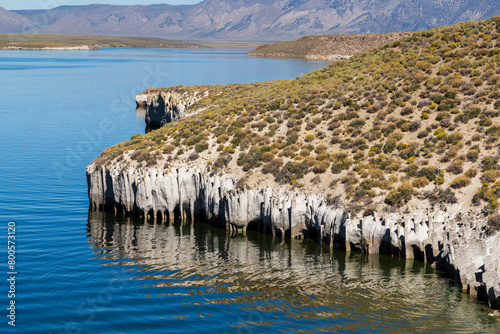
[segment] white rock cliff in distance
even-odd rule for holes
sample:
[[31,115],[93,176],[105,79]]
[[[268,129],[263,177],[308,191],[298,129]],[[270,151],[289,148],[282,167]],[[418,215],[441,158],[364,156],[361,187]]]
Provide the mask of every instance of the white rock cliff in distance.
[[[170,170],[164,170],[159,167],[132,168],[122,161],[110,167],[93,163],[86,168],[91,211],[109,208],[139,215],[145,218],[166,223],[191,221],[196,217],[208,223],[219,225],[235,232],[253,229],[279,236],[297,238],[308,237],[335,248],[360,251],[370,254],[380,253],[425,261],[449,275],[465,291],[488,303],[493,308],[500,308],[500,234],[489,235],[485,233],[486,219],[470,214],[457,203],[442,210],[379,214],[363,217],[352,216],[346,209],[329,205],[326,199],[319,195],[302,192],[285,192],[273,187],[254,189],[242,187],[232,175],[215,173],[205,166],[180,163]],[[196,97],[188,99],[170,94],[158,94],[147,100],[150,119],[171,121],[183,116]]]
[[196,92],[194,93],[181,93],[174,91],[158,91],[160,92],[148,93],[143,93],[136,96],[136,106],[146,108],[145,119],[146,123],[149,128],[157,128],[171,122],[176,121],[189,115],[188,110],[193,104],[209,94]]

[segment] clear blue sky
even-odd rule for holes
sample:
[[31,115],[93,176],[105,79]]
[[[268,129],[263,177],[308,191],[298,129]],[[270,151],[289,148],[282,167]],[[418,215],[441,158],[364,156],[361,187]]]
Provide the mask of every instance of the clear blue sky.
[[46,9],[64,5],[80,5],[100,3],[108,4],[129,5],[142,5],[164,3],[175,5],[184,4],[195,4],[200,2],[203,0],[0,0],[0,7],[3,7],[8,10],[25,9]]

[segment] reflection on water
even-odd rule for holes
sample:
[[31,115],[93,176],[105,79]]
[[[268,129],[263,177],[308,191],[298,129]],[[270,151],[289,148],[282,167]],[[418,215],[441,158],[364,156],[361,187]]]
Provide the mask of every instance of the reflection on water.
[[138,106],[136,109],[136,117],[144,121],[145,119],[145,115],[147,111],[146,107],[142,106]]
[[247,236],[230,236],[224,230],[202,223],[184,226],[168,226],[135,222],[128,218],[117,220],[113,216],[98,212],[90,212],[88,232],[97,254],[111,266],[126,266],[135,271],[134,280],[143,281],[143,289],[154,289],[156,298],[182,298],[183,303],[179,305],[181,317],[189,317],[194,306],[201,306],[205,309],[215,310],[229,306],[231,310],[224,320],[226,330],[239,329],[274,332],[280,331],[375,332],[493,332],[500,329],[496,320],[487,317],[471,299],[449,286],[446,280],[438,278],[434,270],[422,263],[383,256],[365,256],[337,251],[332,252],[311,241],[286,240],[250,231]]

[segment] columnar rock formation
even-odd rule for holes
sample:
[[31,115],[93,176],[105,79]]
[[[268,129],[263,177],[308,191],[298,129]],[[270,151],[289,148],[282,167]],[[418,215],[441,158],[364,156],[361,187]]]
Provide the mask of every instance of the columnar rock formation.
[[110,167],[90,165],[87,170],[90,203],[92,209],[112,208],[142,215],[146,219],[159,220],[170,223],[177,219],[183,222],[199,217],[210,223],[221,225],[232,231],[245,231],[250,228],[278,235],[296,238],[309,237],[331,246],[348,250],[360,250],[370,254],[381,253],[426,261],[447,273],[465,290],[481,299],[488,300],[491,307],[500,308],[500,235],[487,236],[483,231],[486,223],[482,218],[462,214],[458,205],[448,207],[444,210],[403,214],[397,213],[359,217],[351,216],[345,209],[332,207],[320,195],[283,192],[276,188],[252,189],[242,187],[229,175],[217,175],[202,167],[190,166],[182,164],[168,172],[151,168],[134,169],[123,166]]
[[159,91],[161,92],[149,93],[142,93],[136,97],[136,102],[137,106],[145,106],[147,109],[145,119],[148,127],[157,128],[165,124],[178,120],[187,116],[188,114],[188,109],[196,102],[205,97],[207,93],[201,93],[197,92],[193,93],[181,93],[174,91]]

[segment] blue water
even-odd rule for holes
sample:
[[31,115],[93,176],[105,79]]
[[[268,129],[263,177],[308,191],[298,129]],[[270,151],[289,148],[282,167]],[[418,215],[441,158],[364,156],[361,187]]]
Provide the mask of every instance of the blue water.
[[[421,263],[390,258],[330,251],[310,241],[302,242],[278,239],[252,232],[245,236],[229,236],[225,231],[199,223],[189,226],[169,226],[139,223],[127,218],[112,217],[97,213],[89,215],[85,167],[105,148],[145,131],[144,119],[135,113],[135,95],[150,87],[201,84],[214,84],[294,78],[322,66],[326,63],[297,60],[257,58],[244,55],[245,49],[162,50],[104,49],[96,52],[0,51],[0,237],[2,241],[0,263],[0,333],[216,333],[337,332],[365,333],[442,332],[500,332],[497,320],[488,316],[477,303],[451,286],[432,269]],[[12,221],[16,223],[16,328],[8,325],[7,244],[7,224]]]

